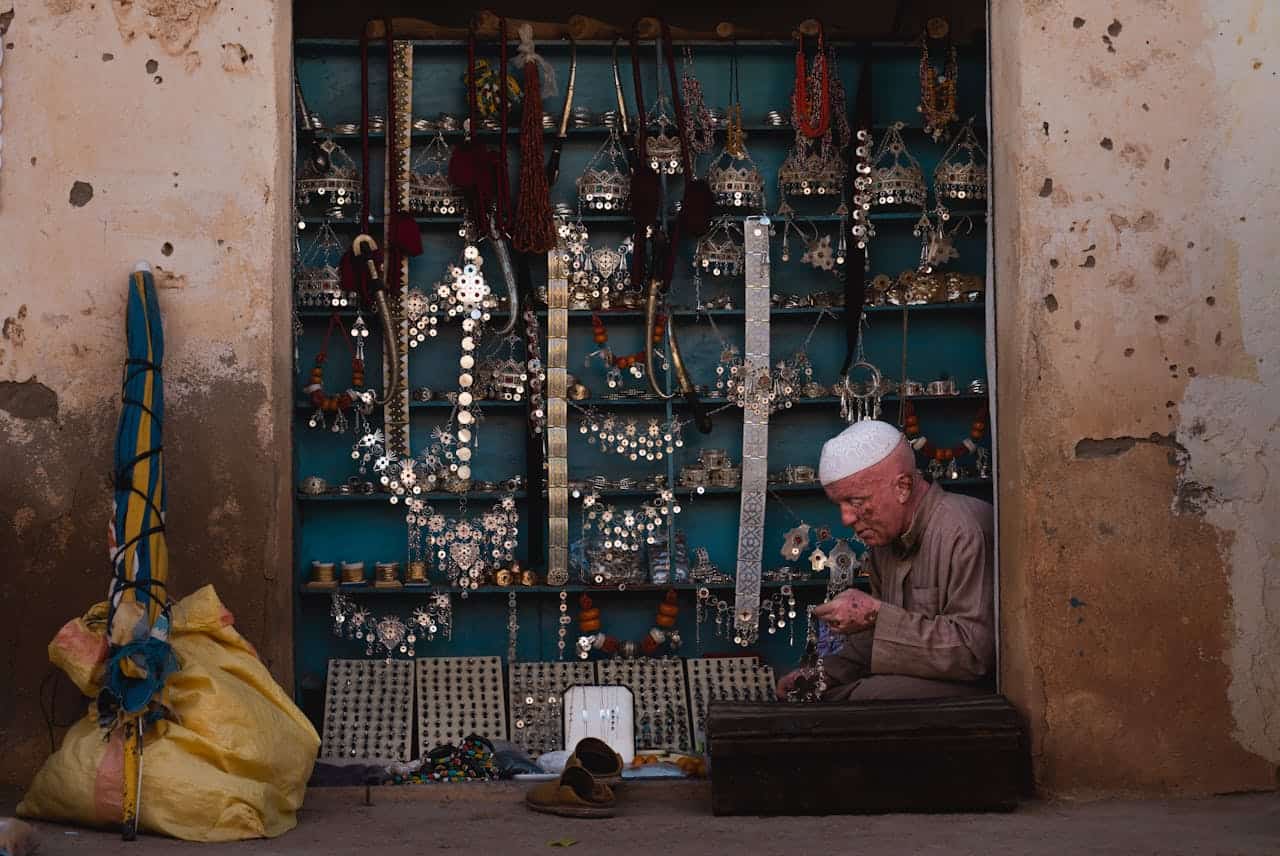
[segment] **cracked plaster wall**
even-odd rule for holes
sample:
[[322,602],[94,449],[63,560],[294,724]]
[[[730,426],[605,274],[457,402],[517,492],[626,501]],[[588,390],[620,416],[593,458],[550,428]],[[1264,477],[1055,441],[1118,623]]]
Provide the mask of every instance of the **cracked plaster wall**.
[[1280,9],[1261,0],[1142,0],[1130,4],[1097,0],[993,0],[992,23],[999,376],[1003,687],[1030,719],[1038,783],[1046,793],[1078,797],[1122,793],[1207,793],[1275,787],[1280,742],[1280,486],[1273,475],[1280,450],[1280,319],[1273,272],[1280,164],[1274,143],[1275,94],[1280,66]]
[[[0,174],[0,495],[0,721],[0,785],[25,784],[50,747],[37,695],[49,667],[45,648],[60,625],[104,597],[108,578],[105,533],[110,511],[109,473],[119,402],[127,279],[136,259],[150,260],[156,271],[167,343],[165,440],[172,584],[179,597],[211,581],[278,678],[291,686],[289,573],[289,387],[275,384],[288,375],[288,335],[289,214],[286,208],[291,146],[289,77],[290,5],[256,2],[231,6],[216,0],[18,0],[5,32],[3,165]],[[84,702],[65,680],[58,691],[57,716],[65,722],[84,710]]]
[[[1032,726],[1041,789],[1057,795],[1224,791],[1273,786],[1277,752],[1277,493],[1268,470],[1277,450],[1278,304],[1266,282],[1268,225],[1277,221],[1276,160],[1267,125],[1280,58],[1280,20],[1263,2],[993,0],[993,87],[1001,433],[1003,680]],[[5,164],[0,173],[0,231],[7,273],[0,290],[0,548],[8,566],[0,581],[0,784],[24,784],[48,750],[37,694],[52,632],[104,593],[109,449],[117,415],[125,277],[138,257],[155,262],[166,325],[171,541],[178,594],[212,580],[282,681],[290,682],[288,223],[280,202],[289,177],[289,12],[278,3],[232,7],[210,0],[50,0],[20,4],[5,37]],[[72,716],[82,702],[64,692],[58,713]]]

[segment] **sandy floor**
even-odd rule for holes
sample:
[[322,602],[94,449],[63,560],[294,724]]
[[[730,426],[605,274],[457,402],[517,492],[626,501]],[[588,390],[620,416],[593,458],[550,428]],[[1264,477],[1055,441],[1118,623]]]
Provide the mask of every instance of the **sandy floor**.
[[277,840],[200,846],[147,836],[127,845],[115,834],[40,824],[43,854],[150,854],[188,851],[203,856],[282,854],[355,854],[379,856],[453,850],[487,854],[567,852],[549,843],[564,839],[575,841],[567,853],[660,856],[668,854],[893,854],[916,853],[961,854],[1280,854],[1280,794],[1257,794],[1189,800],[1064,803],[1030,802],[1013,814],[792,818],[718,818],[711,815],[706,784],[632,783],[623,787],[618,818],[599,821],[566,820],[528,812],[522,805],[523,788],[510,785],[440,786],[372,789],[373,806],[364,806],[364,789],[312,789],[295,830]]

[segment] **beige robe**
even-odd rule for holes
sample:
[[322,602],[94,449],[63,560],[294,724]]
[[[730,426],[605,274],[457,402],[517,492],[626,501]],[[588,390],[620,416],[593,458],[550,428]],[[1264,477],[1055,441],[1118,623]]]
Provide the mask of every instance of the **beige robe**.
[[828,687],[823,700],[860,700],[894,698],[921,698],[985,693],[993,690],[995,666],[994,603],[994,522],[991,504],[929,485],[907,531],[889,546],[871,548],[867,555],[872,595],[882,602],[874,628],[848,637],[841,651],[824,659]]

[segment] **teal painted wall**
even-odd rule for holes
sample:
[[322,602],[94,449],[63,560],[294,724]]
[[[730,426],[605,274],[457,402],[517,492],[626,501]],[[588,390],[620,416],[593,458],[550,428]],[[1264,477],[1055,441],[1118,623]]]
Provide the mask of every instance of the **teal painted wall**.
[[[363,559],[372,573],[373,561],[408,559],[402,508],[381,497],[297,501],[295,577],[303,584],[312,560]],[[788,110],[795,55],[790,43],[740,45],[740,76],[749,151],[766,177],[766,208],[777,209],[776,171],[793,139],[790,130],[763,127],[767,109]],[[840,48],[839,72],[852,102],[865,55],[874,63],[873,121],[878,128],[903,120],[907,143],[929,177],[945,146],[928,139],[919,128],[918,49],[907,44]],[[985,376],[985,323],[981,305],[958,304],[910,310],[907,375],[920,381],[950,375],[962,385]],[[309,106],[329,124],[359,119],[359,61],[355,43],[317,40],[297,43],[297,68]],[[327,594],[300,593],[295,640],[299,697],[309,713],[318,718],[327,659],[363,655],[363,647],[331,635]],[[454,639],[417,645],[419,657],[506,653],[507,598],[503,592],[479,592],[455,601]],[[801,403],[770,418],[770,471],[795,463],[815,465],[820,444],[843,426],[836,403]],[[464,112],[465,47],[454,43],[415,46],[414,117]],[[736,551],[738,495],[735,491],[684,498],[676,522],[693,546],[705,546],[719,567],[732,572]],[[524,471],[524,407],[485,405],[474,476],[494,480]],[[315,473],[335,483],[356,472],[349,454],[352,436],[307,429],[308,408],[298,408],[294,434],[296,478]],[[782,534],[799,520],[840,530],[838,515],[818,489],[775,493],[768,505],[764,566],[779,566]],[[519,593],[520,659],[555,658],[559,598],[550,589]],[[623,639],[639,639],[651,625],[662,590],[650,591],[592,590],[607,632]],[[914,269],[920,241],[911,234],[915,213],[877,216],[870,275]],[[901,375],[904,313],[894,306],[872,309],[865,342],[867,357],[893,378]],[[410,383],[444,391],[456,384],[457,332],[447,331],[411,354]],[[570,478],[644,476],[663,464],[633,463],[587,446],[570,409]],[[614,107],[609,45],[580,45],[576,103],[600,111]],[[696,383],[713,383],[721,345],[706,317],[689,313],[674,320]],[[410,283],[428,288],[460,250],[455,221],[422,223],[426,253],[410,263]],[[949,446],[968,434],[969,422],[982,401],[964,397],[917,404],[924,433]],[[835,276],[800,264],[801,246],[793,242],[791,262],[781,262],[781,223],[773,243],[772,289],[788,293],[841,288]],[[709,437],[689,428],[671,466],[694,460],[700,447],[725,448],[736,462],[741,458],[741,411],[719,412]],[[807,347],[819,382],[833,384],[845,353],[843,316],[823,318]],[[601,128],[570,132],[552,201],[574,202],[574,180],[605,138]],[[700,45],[694,48],[696,68],[710,106],[724,106],[728,97],[730,51],[726,45]],[[961,52],[959,114],[981,124],[985,113],[985,57],[971,48]],[[606,390],[601,364],[583,367],[592,342],[589,312],[571,317],[569,368],[598,395]],[[772,322],[772,360],[791,357],[813,328],[817,312],[776,312]],[[778,669],[788,668],[800,654],[805,632],[801,622],[791,647],[789,627],[752,648]],[[299,348],[299,390],[324,337],[327,313],[305,312]],[[957,241],[960,257],[950,269],[985,275],[985,219],[977,217],[972,234]],[[633,313],[608,320],[611,345],[622,354],[643,346],[643,320]],[[396,612],[407,619],[421,594],[371,592],[354,596],[376,613]],[[673,305],[693,307],[692,242],[685,242],[672,293]],[[447,406],[414,407],[411,428],[416,452],[431,429],[449,415]],[[694,592],[687,586],[680,594],[683,655],[696,656]],[[586,219],[594,241],[620,242],[632,228],[624,218]],[[385,55],[372,49],[371,110],[379,113]],[[742,280],[704,277],[704,297],[727,289],[741,306]],[[710,619],[701,627],[705,653],[738,651],[731,640],[715,638]],[[567,74],[567,45],[538,45],[556,67],[562,88]],[[725,313],[714,319],[729,340],[741,343],[742,314]],[[522,499],[521,563],[541,569],[545,559],[528,555],[524,535],[530,522]],[[610,407],[623,415],[665,414],[662,403]],[[381,200],[381,140],[375,140],[372,177],[376,200]],[[345,356],[332,348],[330,388],[345,378]],[[822,600],[825,583],[797,589],[801,606]],[[368,377],[381,377],[376,329],[370,340]],[[795,206],[800,214],[831,215],[833,200]],[[646,97],[657,92],[650,45],[644,61]],[[989,484],[957,486],[989,499]],[[358,161],[359,137],[339,140]],[[817,218],[818,229],[835,237],[837,223]],[[897,419],[897,402],[886,401],[884,419]],[[352,222],[334,224],[340,236],[354,235]],[[561,99],[544,99],[544,110],[558,114]],[[519,148],[513,136],[511,148],[513,187]],[[456,515],[456,502],[441,500],[434,507]],[[535,284],[545,282],[545,264],[535,270]],[[486,510],[491,503],[472,499],[471,510]],[[572,656],[576,625],[570,627],[568,656]],[[427,143],[431,135],[418,133],[414,146]],[[577,591],[570,596],[571,615],[577,611]],[[576,513],[569,529],[575,538],[579,523]],[[732,602],[731,589],[714,593]]]

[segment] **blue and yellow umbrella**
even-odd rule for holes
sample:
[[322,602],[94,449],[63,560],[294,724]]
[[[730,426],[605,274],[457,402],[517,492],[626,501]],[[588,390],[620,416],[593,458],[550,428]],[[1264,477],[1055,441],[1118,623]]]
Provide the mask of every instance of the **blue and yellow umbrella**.
[[153,276],[144,263],[130,277],[126,315],[127,353],[123,374],[122,407],[114,453],[114,509],[110,530],[112,573],[108,635],[110,646],[104,683],[97,702],[100,722],[106,729],[125,728],[124,832],[130,838],[136,833],[141,777],[142,741],[146,726],[164,715],[162,692],[167,677],[179,667],[169,644],[168,556],[165,535],[166,496],[162,450],[164,403],[162,375],[163,333]]

